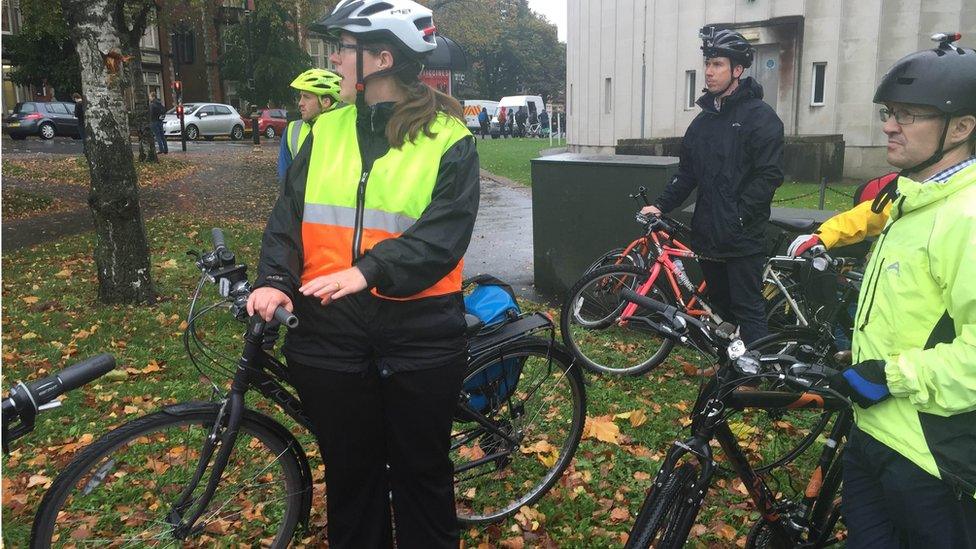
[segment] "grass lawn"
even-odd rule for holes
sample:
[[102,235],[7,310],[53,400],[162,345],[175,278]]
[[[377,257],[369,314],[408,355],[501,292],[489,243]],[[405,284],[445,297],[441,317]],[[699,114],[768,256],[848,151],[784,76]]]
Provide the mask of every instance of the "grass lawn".
[[[491,173],[502,176],[527,186],[531,186],[531,160],[539,156],[540,151],[550,148],[548,139],[519,138],[513,139],[478,139],[477,143],[481,167]],[[815,183],[785,182],[776,192],[773,206],[817,209],[819,200],[819,184]],[[826,192],[824,210],[845,210],[851,207],[851,195],[855,187],[843,185],[831,184]]]
[[[117,356],[119,373],[68,395],[62,408],[40,415],[35,432],[14,443],[14,452],[3,459],[3,544],[12,548],[27,545],[32,517],[45,489],[78,449],[117,425],[168,404],[189,399],[209,400],[212,391],[186,358],[181,341],[182,323],[199,274],[185,250],[209,247],[209,223],[188,216],[168,215],[147,223],[152,252],[153,276],[162,300],[153,306],[109,306],[95,302],[96,281],[91,258],[91,234],[72,237],[36,248],[4,254],[2,351],[6,389],[15,381],[38,378],[82,358],[106,351]],[[552,543],[560,547],[620,547],[665,450],[672,441],[687,434],[686,420],[700,380],[687,374],[689,354],[675,352],[664,365],[642,378],[588,378],[588,415],[591,421],[620,433],[608,441],[585,437],[569,470],[549,494],[533,507],[500,524],[463,531],[466,546],[515,547]],[[757,517],[746,500],[743,485],[723,477],[709,496],[695,528],[697,546],[731,547],[742,540]],[[223,309],[217,309],[203,328],[205,339],[231,357],[239,350],[241,328]],[[228,244],[243,262],[255,262],[259,249],[261,225],[225,225]],[[322,476],[311,435],[286,422],[312,456],[313,477],[320,483]],[[313,501],[313,523],[321,524],[324,509],[319,489]],[[215,287],[206,285],[202,294],[205,304],[216,298]],[[250,405],[265,408],[264,403],[255,397]],[[509,141],[497,141],[499,148],[513,143]],[[539,305],[525,303],[526,309],[538,309]]]
[[[484,139],[478,138],[477,145],[481,168],[489,172],[512,180],[526,186],[531,186],[531,159],[538,157],[541,151],[550,148],[549,139],[525,138],[494,139],[488,138]],[[557,147],[554,143],[551,147]]]

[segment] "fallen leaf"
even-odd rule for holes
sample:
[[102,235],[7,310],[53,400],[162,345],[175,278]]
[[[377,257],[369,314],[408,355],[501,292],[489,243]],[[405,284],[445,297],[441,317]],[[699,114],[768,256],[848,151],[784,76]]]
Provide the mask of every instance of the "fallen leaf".
[[51,484],[52,480],[51,478],[43,475],[36,474],[30,476],[28,481],[27,488],[30,488],[35,486],[42,485],[46,488]]
[[615,444],[619,444],[620,430],[618,426],[613,422],[612,416],[607,415],[595,417],[587,417],[584,424],[583,438],[595,439],[604,442]]
[[35,296],[26,296],[21,299],[26,303],[29,304],[34,304],[38,302],[39,298]]

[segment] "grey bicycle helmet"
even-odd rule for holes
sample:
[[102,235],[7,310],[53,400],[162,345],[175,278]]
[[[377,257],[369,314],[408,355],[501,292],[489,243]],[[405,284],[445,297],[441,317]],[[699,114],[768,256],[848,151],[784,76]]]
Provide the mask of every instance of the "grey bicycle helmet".
[[941,160],[946,152],[944,148],[950,119],[955,116],[971,114],[976,115],[976,50],[958,47],[952,44],[961,38],[961,33],[937,33],[930,38],[939,43],[936,48],[919,51],[905,56],[894,64],[883,77],[874,96],[873,103],[887,103],[892,102],[921,105],[933,107],[944,115],[944,124],[939,146],[934,154],[925,161],[904,171],[910,173],[917,172],[930,166]]
[[726,57],[736,64],[749,68],[754,60],[754,50],[747,40],[739,33],[728,29],[717,29],[710,25],[702,28],[699,33],[702,43],[701,49],[705,58]]

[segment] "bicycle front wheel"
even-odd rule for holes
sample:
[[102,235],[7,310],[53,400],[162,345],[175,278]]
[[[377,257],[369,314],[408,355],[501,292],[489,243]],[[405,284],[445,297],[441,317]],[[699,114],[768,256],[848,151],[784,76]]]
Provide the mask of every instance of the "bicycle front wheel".
[[[83,450],[56,479],[42,500],[32,528],[31,548],[101,545],[116,547],[204,547],[259,544],[282,549],[290,544],[299,521],[306,522],[311,486],[307,463],[297,443],[284,428],[254,411],[245,411],[234,448],[216,491],[200,519],[188,533],[177,534],[174,505],[193,476],[206,438],[210,435],[219,412],[216,403],[194,403],[175,406],[140,418],[111,431]],[[190,496],[193,506],[204,490],[204,480]]]
[[698,467],[690,463],[682,463],[658,484],[651,487],[633,526],[626,545],[626,549],[645,549],[651,547],[662,549],[683,547],[700,507],[700,501],[691,493],[698,476]]
[[[564,343],[583,366],[594,373],[618,375],[640,375],[659,365],[669,354],[675,344],[672,340],[664,337],[645,324],[633,320],[622,325],[617,321],[629,302],[620,297],[620,291],[625,288],[636,291],[650,276],[646,269],[625,265],[611,265],[598,268],[581,278],[570,291],[569,297],[561,309],[560,326]],[[669,291],[661,288],[656,282],[646,294],[654,299],[671,304],[673,300]],[[633,316],[654,316],[651,312],[638,307]]]
[[475,358],[471,364],[462,389],[461,404],[452,432],[451,457],[455,464],[455,488],[458,518],[462,523],[477,524],[496,521],[516,513],[521,507],[535,503],[556,483],[572,459],[581,437],[586,414],[586,396],[581,372],[561,345],[529,336]]

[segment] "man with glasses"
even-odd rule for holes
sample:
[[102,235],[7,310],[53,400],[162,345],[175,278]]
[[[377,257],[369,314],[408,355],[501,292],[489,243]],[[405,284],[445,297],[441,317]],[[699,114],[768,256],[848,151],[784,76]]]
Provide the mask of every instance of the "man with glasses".
[[705,26],[700,33],[705,64],[706,93],[696,101],[702,110],[689,126],[682,140],[678,173],[665,190],[641,213],[659,215],[680,206],[693,190],[698,189],[692,225],[691,246],[702,258],[699,263],[707,283],[709,300],[722,318],[738,325],[742,339],[748,344],[768,334],[765,305],[761,289],[762,272],[765,264],[765,227],[769,218],[772,197],[783,179],[782,164],[784,133],[783,124],[773,109],[762,100],[764,90],[752,77],[741,78],[744,71],[753,64],[753,47],[737,32]]
[[865,275],[854,322],[853,365],[831,379],[831,386],[855,401],[856,424],[845,447],[842,509],[849,534],[847,547],[976,548],[976,51],[953,46],[959,34],[942,34],[932,37],[940,43],[935,49],[916,52],[898,61],[883,78],[875,94],[887,142],[887,161],[900,170],[888,221],[880,235]]

